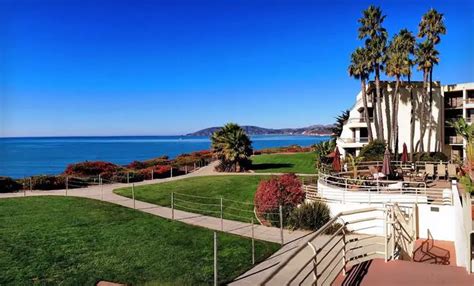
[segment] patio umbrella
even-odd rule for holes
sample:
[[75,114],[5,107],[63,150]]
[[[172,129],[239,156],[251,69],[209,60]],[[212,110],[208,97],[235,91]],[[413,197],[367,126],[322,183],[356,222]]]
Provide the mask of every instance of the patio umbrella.
[[390,158],[391,156],[390,152],[387,147],[384,154],[384,156],[382,169],[382,173],[386,175],[386,176],[390,174],[391,172],[390,166],[391,160]]
[[341,170],[341,166],[340,153],[337,146],[336,147],[334,154],[334,158],[332,164],[333,170],[336,172],[340,172]]
[[407,146],[405,142],[403,145],[403,149],[401,159],[402,163],[407,163],[408,161],[408,155]]

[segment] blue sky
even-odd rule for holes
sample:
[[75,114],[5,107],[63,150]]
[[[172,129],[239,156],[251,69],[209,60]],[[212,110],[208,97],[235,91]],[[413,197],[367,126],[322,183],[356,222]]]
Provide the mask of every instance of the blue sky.
[[434,73],[434,79],[447,83],[474,81],[474,9],[472,1],[317,1],[238,1],[190,1],[80,1],[0,0],[0,136],[111,135],[167,135],[182,134],[210,126],[216,126],[229,122],[267,127],[300,127],[318,123],[332,123],[335,116],[352,105],[360,84],[348,76],[347,69],[350,53],[363,43],[357,39],[357,21],[363,10],[371,4],[380,5],[387,17],[385,25],[391,36],[403,27],[416,32],[422,14],[432,7],[444,13],[448,32],[439,46],[441,61]]

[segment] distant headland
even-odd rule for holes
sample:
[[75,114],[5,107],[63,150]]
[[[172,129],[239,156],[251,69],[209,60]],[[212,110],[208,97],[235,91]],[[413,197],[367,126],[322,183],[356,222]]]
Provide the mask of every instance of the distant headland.
[[[266,128],[255,126],[242,126],[246,133],[250,135],[303,135],[324,136],[328,136],[332,134],[333,125],[313,125],[308,127],[298,128],[284,128],[278,129]],[[222,127],[211,127],[204,129],[191,133],[185,135],[187,136],[210,136],[215,131],[220,129]]]

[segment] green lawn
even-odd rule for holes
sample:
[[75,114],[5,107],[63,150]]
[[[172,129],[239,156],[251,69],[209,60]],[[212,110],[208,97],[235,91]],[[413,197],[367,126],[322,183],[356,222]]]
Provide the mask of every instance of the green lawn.
[[[220,217],[220,198],[223,197],[223,212],[224,218],[249,222],[254,217],[252,204],[254,199],[254,195],[261,180],[268,177],[259,175],[252,176],[248,175],[215,176],[197,177],[162,183],[135,187],[135,199],[169,207],[171,204],[171,193],[175,193],[175,208],[185,210],[192,212]],[[122,188],[114,191],[116,193],[128,197],[132,197],[131,188]],[[200,196],[207,198],[195,197]]]
[[255,172],[282,173],[290,172],[294,173],[309,174],[313,174],[316,172],[315,167],[315,155],[312,151],[307,153],[281,154],[264,154],[260,155],[252,156],[252,162],[253,166],[252,168]]
[[[94,200],[66,197],[30,197],[0,200],[0,285],[93,285],[100,280],[105,280],[137,285],[156,285],[169,284],[190,285],[211,284],[213,280],[213,232],[207,229],[190,226],[185,224],[160,218],[134,210]],[[236,236],[219,233],[219,283],[226,283],[251,267],[251,240]],[[258,261],[262,260],[278,249],[276,244],[257,241],[256,246]]]

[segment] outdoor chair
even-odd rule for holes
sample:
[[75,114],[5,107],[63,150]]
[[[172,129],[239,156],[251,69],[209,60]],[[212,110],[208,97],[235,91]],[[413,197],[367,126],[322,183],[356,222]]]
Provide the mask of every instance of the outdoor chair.
[[437,166],[437,174],[438,180],[441,176],[442,177],[446,179],[446,167],[443,163],[439,163]]
[[417,262],[421,262],[435,264],[450,265],[450,254],[449,250],[440,247],[434,246],[434,240],[429,230],[428,232],[428,238],[422,242],[421,246],[416,249],[413,253],[413,260]]
[[415,176],[413,178],[413,182],[415,182],[420,183],[417,186],[418,188],[426,186],[428,173],[422,173],[421,175]]
[[457,176],[456,170],[456,166],[457,165],[449,163],[451,164],[448,164],[447,168],[448,174],[448,178],[456,178]]
[[434,164],[426,164],[425,166],[425,170],[426,176],[432,179],[434,179],[435,173],[434,168]]

